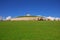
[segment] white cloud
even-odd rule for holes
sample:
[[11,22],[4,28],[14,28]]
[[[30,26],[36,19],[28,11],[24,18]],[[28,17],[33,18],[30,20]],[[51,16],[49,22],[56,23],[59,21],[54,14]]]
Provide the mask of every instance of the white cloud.
[[11,16],[9,16],[5,18],[7,19],[5,20],[10,20],[11,18]]
[[52,22],[55,18],[56,17],[52,17],[50,16],[45,18],[52,20]]

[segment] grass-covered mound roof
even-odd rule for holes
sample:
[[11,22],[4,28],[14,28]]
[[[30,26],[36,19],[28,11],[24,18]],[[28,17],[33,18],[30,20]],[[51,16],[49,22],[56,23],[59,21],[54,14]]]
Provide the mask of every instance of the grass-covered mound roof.
[[23,17],[38,17],[36,16],[19,16],[16,18]]

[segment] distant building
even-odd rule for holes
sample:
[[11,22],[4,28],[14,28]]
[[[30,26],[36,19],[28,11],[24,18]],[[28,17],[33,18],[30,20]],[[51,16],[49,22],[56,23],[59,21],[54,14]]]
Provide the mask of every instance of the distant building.
[[11,22],[12,21],[16,20],[14,21],[21,20],[40,20],[38,21],[43,20],[43,17],[37,16],[31,16],[30,14],[26,14],[26,16],[20,16],[16,18],[11,18]]
[[45,21],[50,20],[48,21],[60,20],[59,18],[51,17],[52,16],[47,17],[41,16],[31,16],[30,14],[26,14],[26,16],[19,16],[15,18],[11,18],[11,16],[6,17],[6,20],[16,21],[25,20],[25,21],[30,20],[34,20],[41,21]]

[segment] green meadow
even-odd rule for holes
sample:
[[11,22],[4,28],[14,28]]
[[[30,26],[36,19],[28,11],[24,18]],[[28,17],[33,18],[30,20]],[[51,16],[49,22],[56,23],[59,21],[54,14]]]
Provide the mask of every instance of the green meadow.
[[60,21],[3,21],[1,22],[0,23],[0,40],[60,40]]

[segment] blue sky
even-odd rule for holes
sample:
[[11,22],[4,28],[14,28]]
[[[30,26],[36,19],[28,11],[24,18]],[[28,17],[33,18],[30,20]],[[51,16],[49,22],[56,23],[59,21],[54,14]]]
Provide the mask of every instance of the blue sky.
[[0,16],[7,17],[5,16],[10,16],[14,17],[18,16],[22,16],[28,13],[32,15],[38,15],[47,16],[60,17],[60,0],[0,0]]

